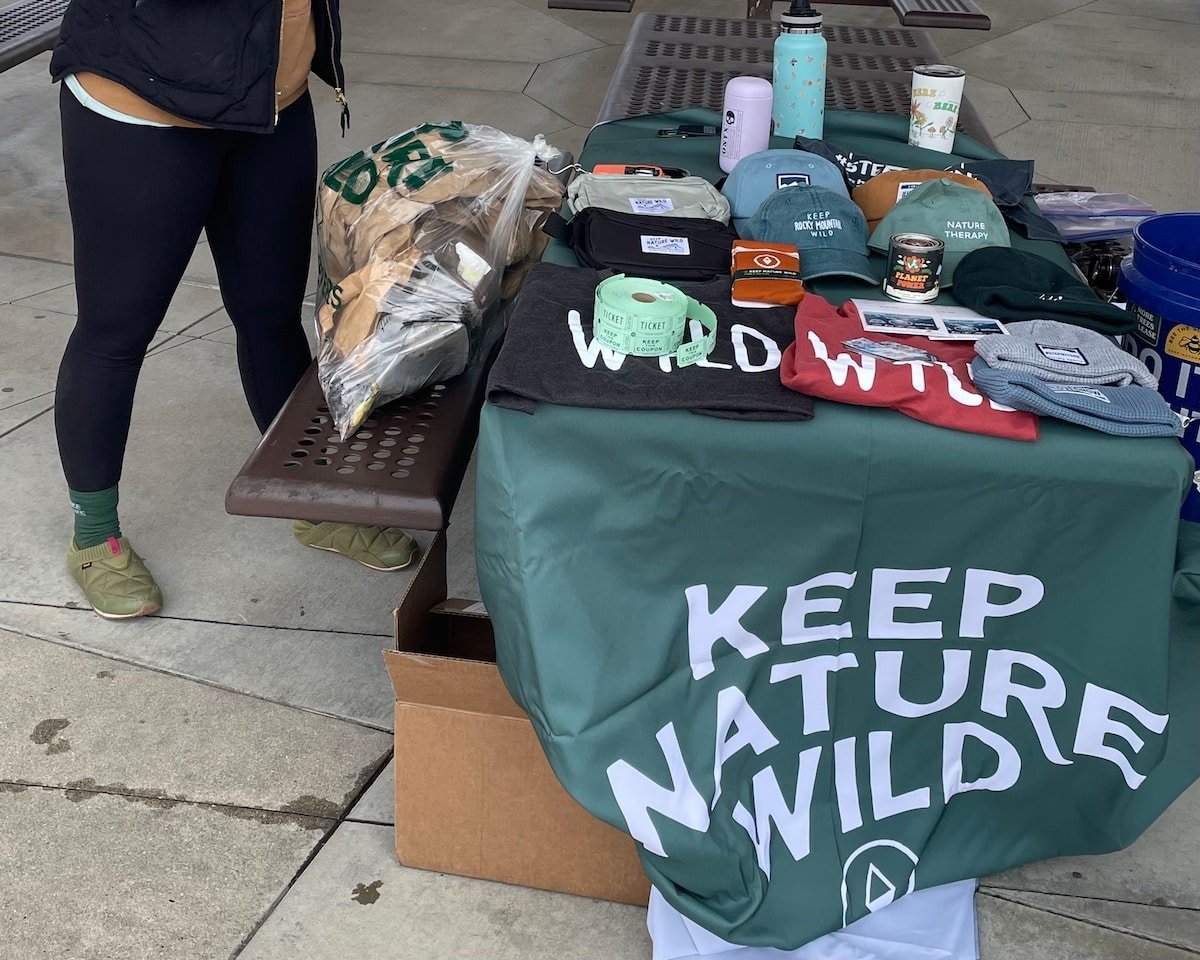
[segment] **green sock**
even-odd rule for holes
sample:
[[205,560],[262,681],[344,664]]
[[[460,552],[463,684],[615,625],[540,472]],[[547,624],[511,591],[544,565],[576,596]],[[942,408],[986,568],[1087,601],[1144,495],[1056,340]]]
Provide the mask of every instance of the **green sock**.
[[82,550],[102,543],[109,537],[120,538],[121,532],[117,511],[118,501],[118,485],[103,490],[94,492],[67,491],[74,514],[74,537],[76,548]]

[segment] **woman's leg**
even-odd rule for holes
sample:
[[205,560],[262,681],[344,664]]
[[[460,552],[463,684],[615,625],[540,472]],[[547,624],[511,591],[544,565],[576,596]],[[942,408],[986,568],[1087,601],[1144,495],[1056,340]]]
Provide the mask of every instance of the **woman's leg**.
[[226,307],[237,333],[239,366],[246,398],[259,429],[265,432],[312,361],[303,327],[302,308],[310,256],[317,172],[316,138],[311,101],[307,93],[281,113],[275,132],[269,135],[241,134],[222,164],[215,199],[206,227]]
[[[216,202],[206,228],[220,279],[223,299],[237,331],[239,364],[247,400],[260,430],[266,431],[312,360],[303,328],[302,303],[309,262],[316,186],[316,141],[311,102],[307,93],[282,113],[274,134],[264,137],[246,136],[223,166]],[[415,542],[403,530],[338,523],[309,523],[297,520],[293,528],[298,539],[307,546],[345,555],[375,570],[398,570],[410,565],[418,554]]]
[[112,492],[120,477],[136,384],[145,353],[163,318],[192,253],[215,194],[222,149],[221,135],[210,131],[147,127],[114,121],[84,108],[65,87],[60,94],[65,177],[73,229],[78,318],[58,371],[55,417],[60,454],[69,489],[83,493]]
[[66,566],[98,614],[115,620],[143,616],[161,609],[162,595],[150,571],[121,533],[117,513],[117,492],[138,375],[149,344],[161,322],[190,257],[212,201],[226,138],[216,132],[140,126],[107,119],[84,107],[65,88],[60,92],[65,177],[73,229],[78,318],[59,369],[54,414],[60,455],[77,519]]

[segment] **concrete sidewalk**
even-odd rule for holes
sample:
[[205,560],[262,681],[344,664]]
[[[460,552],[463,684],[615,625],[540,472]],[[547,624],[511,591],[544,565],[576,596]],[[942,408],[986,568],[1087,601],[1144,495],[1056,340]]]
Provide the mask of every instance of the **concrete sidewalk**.
[[[296,546],[286,523],[228,517],[221,508],[225,486],[257,440],[236,376],[233,337],[202,242],[143,371],[122,492],[123,521],[161,580],[168,601],[163,616],[130,624],[106,624],[85,608],[60,564],[70,525],[52,425],[54,374],[75,313],[69,220],[61,181],[56,98],[42,57],[0,77],[0,337],[0,469],[7,533],[0,545],[0,729],[0,958],[19,960],[395,958],[402,960],[643,960],[650,955],[642,910],[400,868],[392,855],[390,767],[391,690],[378,651],[390,644],[390,612],[406,581]],[[1165,209],[1199,208],[1200,86],[1192,64],[1200,42],[1200,10],[1193,0],[1141,0],[1133,17],[1115,0],[983,0],[996,22],[992,33],[944,31],[934,36],[949,61],[969,69],[968,91],[1005,151],[1038,160],[1038,177],[1131,192]],[[425,118],[479,121],[578,150],[605,91],[632,16],[545,10],[544,0],[482,0],[429,5],[410,0],[343,0],[353,130],[341,140],[336,103],[315,84],[323,164]],[[1041,864],[986,881],[979,900],[985,960],[1173,960],[1200,955],[1200,791],[1192,790],[1132,849],[1110,856]],[[451,592],[474,597],[469,483],[452,524]],[[895,25],[888,10],[826,6],[829,21]],[[736,17],[737,0],[688,0],[687,11]],[[678,9],[677,0],[638,0],[636,11]]]

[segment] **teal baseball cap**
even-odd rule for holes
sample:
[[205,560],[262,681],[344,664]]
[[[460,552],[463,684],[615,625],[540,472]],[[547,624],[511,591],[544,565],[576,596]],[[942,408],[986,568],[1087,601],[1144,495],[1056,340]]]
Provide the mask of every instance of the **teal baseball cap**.
[[849,198],[844,186],[839,190],[818,186],[795,186],[772,192],[746,222],[742,235],[750,239],[795,245],[800,253],[802,279],[809,280],[829,276],[850,276],[875,284],[879,281],[870,268],[867,244],[868,232],[865,217],[857,205]]
[[726,179],[722,192],[730,203],[734,226],[740,232],[745,221],[751,217],[767,197],[777,190],[793,186],[818,186],[838,191],[849,197],[844,178],[836,164],[825,158],[809,152],[792,149],[771,149],[748,155],[740,160]]
[[918,233],[941,240],[946,244],[940,283],[942,287],[951,286],[957,265],[970,252],[988,246],[1011,247],[1010,235],[1002,213],[985,192],[943,178],[928,181],[910,192],[891,209],[878,224],[869,241],[869,247],[886,254],[891,236],[904,233]]

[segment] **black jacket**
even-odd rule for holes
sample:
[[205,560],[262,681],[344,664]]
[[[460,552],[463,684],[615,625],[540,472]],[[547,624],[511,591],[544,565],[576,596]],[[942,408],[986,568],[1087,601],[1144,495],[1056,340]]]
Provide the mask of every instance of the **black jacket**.
[[[146,100],[179,117],[217,128],[254,132],[271,132],[275,122],[275,79],[278,66],[282,20],[282,0],[70,0],[49,68],[54,81],[77,71],[92,72],[115,80]],[[312,0],[317,42],[313,71],[334,89],[336,98],[345,105],[338,0]]]

